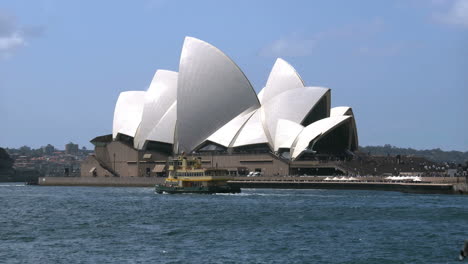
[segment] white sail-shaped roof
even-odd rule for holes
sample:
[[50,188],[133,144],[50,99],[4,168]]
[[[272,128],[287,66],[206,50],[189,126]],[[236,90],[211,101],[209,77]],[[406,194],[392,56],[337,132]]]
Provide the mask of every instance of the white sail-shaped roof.
[[233,142],[232,147],[238,147],[250,145],[268,143],[268,140],[264,131],[262,123],[260,114],[260,110],[256,110],[255,112],[245,124],[235,139],[234,144]]
[[[158,70],[155,74],[148,90],[147,90],[141,122],[136,133],[134,141],[134,147],[139,149],[143,148],[149,134],[165,114],[171,105],[173,105],[177,98],[177,72],[162,70]],[[158,133],[168,133],[162,130]],[[173,134],[171,134],[172,138]]]
[[[134,137],[134,148],[144,149],[150,140],[174,145],[174,150],[179,153],[184,152],[189,153],[203,147],[208,142],[213,142],[218,151],[223,146],[229,149],[245,147],[245,152],[263,148],[263,144],[268,144],[272,150],[289,149],[291,158],[298,159],[309,146],[325,153],[335,151],[356,150],[358,146],[357,129],[352,109],[344,105],[330,109],[331,99],[330,89],[319,87],[304,87],[304,82],[292,66],[282,59],[277,59],[271,71],[265,86],[257,95],[246,77],[236,64],[217,48],[199,39],[187,37],[183,46],[180,60],[179,73],[170,71],[158,70],[155,74],[147,92],[139,91],[121,92],[115,108],[112,134],[114,139],[119,138],[118,134]],[[335,144],[335,137],[341,137],[346,134],[346,140],[342,138]],[[152,147],[165,146],[155,143]]]
[[257,110],[253,110],[246,113],[242,113],[230,121],[225,125],[214,133],[207,139],[210,141],[216,143],[223,146],[228,147],[236,135],[247,121],[254,113]]
[[281,148],[290,148],[299,133],[303,130],[303,126],[297,123],[290,121],[291,120],[280,119],[277,123],[276,134],[273,148],[275,152],[276,151],[278,151],[280,147]]
[[137,129],[141,121],[145,99],[146,91],[127,91],[125,92],[121,92],[119,96],[115,107],[113,123],[113,138],[117,138],[117,134],[123,134],[129,136],[134,137]]
[[338,106],[340,107],[335,107],[331,109],[330,114],[330,116],[342,116],[346,115],[349,116],[353,116],[352,121],[353,134],[350,149],[355,151],[358,147],[358,138],[356,122],[355,120],[353,111],[351,107],[345,106]]
[[262,103],[265,103],[276,96],[285,91],[292,89],[303,87],[305,86],[303,81],[299,75],[293,67],[288,63],[282,59],[278,58],[275,63],[271,71],[266,84],[262,98]]
[[261,104],[263,103],[263,98],[264,90],[266,89],[263,88],[257,95],[258,99]]
[[156,141],[170,144],[174,144],[174,135],[176,123],[177,111],[177,101],[172,104],[160,119],[159,121],[153,128],[148,135],[146,139],[148,141]]
[[291,149],[291,158],[295,159],[300,156],[303,151],[307,149],[311,141],[316,140],[322,136],[323,136],[333,129],[352,117],[350,116],[335,116],[331,117],[325,118],[311,124],[303,129],[296,139]]
[[335,107],[331,108],[330,112],[330,116],[338,116],[349,115],[353,115],[353,113],[351,107],[345,106],[338,106],[340,107]]
[[247,78],[235,63],[217,48],[196,38],[186,37],[184,43],[181,55],[179,69],[177,99],[177,121],[176,136],[178,152],[190,152],[216,131],[235,117],[249,109],[257,109],[260,105],[254,90]]
[[305,87],[303,88],[299,88],[288,90],[278,95],[271,99],[264,103],[261,109],[261,113],[266,132],[271,146],[275,146],[276,130],[278,120],[283,119],[291,121],[300,124],[307,116],[307,115],[315,105],[330,89],[319,87]]

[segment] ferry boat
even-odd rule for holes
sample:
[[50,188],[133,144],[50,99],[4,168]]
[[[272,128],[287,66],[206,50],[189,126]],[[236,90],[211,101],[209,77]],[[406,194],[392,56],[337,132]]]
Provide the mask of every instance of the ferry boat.
[[203,194],[224,193],[240,193],[241,191],[239,187],[235,187],[228,185],[227,181],[232,179],[228,170],[219,168],[202,168],[201,157],[197,158],[187,159],[187,157],[181,157],[169,161],[168,174],[164,184],[157,184],[155,187],[155,192],[159,194],[166,193],[174,194],[181,193],[199,193]]

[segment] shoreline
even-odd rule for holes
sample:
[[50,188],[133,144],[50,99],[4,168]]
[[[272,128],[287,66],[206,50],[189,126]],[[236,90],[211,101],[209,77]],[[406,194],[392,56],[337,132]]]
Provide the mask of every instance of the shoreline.
[[230,184],[244,188],[260,188],[283,189],[327,189],[350,190],[364,190],[387,191],[395,191],[407,193],[436,194],[468,194],[466,191],[459,192],[455,191],[453,184],[416,183],[392,183],[370,182],[349,182],[345,183],[341,182],[290,182],[268,181],[251,181],[247,182],[241,181],[231,181]]
[[[367,177],[363,178],[359,181],[347,182],[326,182],[321,180],[321,177],[310,177],[306,179],[303,177],[275,177],[269,178],[263,177],[258,179],[254,179],[245,177],[239,177],[234,180],[228,181],[232,186],[243,188],[258,188],[281,189],[331,189],[354,190],[398,191],[408,193],[418,193],[431,194],[435,193],[442,194],[468,194],[468,185],[458,180],[450,182],[446,179],[442,179],[438,182],[424,182],[420,183],[400,182],[386,182],[382,181],[382,177]],[[157,184],[163,183],[166,178],[160,177],[107,177],[103,178],[81,177],[40,177],[37,185],[46,186],[84,186],[107,187],[153,187]]]

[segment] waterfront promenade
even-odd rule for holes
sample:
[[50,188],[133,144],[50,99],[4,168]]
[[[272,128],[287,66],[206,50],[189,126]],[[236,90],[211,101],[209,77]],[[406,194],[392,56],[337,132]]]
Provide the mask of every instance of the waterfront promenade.
[[[465,178],[459,177],[421,177],[421,182],[388,181],[383,177],[360,177],[353,181],[325,181],[326,176],[284,177],[236,177],[235,180],[230,181],[230,184],[243,188],[266,188],[289,189],[331,189],[366,190],[398,191],[402,192],[423,193],[468,194],[468,190]],[[152,187],[156,184],[161,183],[166,179],[161,177],[67,177],[41,177],[39,180],[39,185],[48,186],[90,186],[113,187]]]

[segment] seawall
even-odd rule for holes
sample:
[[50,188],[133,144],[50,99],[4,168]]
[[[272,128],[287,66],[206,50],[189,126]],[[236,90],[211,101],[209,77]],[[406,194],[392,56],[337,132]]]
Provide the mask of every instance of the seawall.
[[429,193],[452,194],[456,193],[452,184],[415,183],[395,183],[373,182],[320,182],[276,181],[230,181],[230,184],[242,188],[267,188],[290,189],[332,189],[355,190],[370,190],[391,191],[395,191],[411,193]]
[[[468,185],[457,178],[441,177],[422,178],[423,183],[391,182],[385,181],[383,177],[362,177],[357,181],[354,182],[322,181],[326,177],[318,176],[316,177],[236,177],[235,180],[229,182],[229,184],[243,188],[269,188],[292,189],[339,189],[395,191],[415,193],[432,193],[455,194],[468,194]],[[113,187],[154,187],[156,184],[164,182],[165,178],[159,177],[40,177],[38,184],[44,186],[90,186]]]
[[468,194],[468,184],[466,183],[461,183],[457,184],[454,184],[453,187],[455,193],[462,194]]
[[166,178],[156,177],[40,177],[38,184],[44,186],[90,186],[113,187],[154,187],[158,183],[163,183]]

